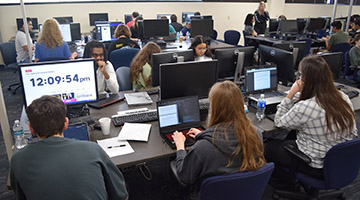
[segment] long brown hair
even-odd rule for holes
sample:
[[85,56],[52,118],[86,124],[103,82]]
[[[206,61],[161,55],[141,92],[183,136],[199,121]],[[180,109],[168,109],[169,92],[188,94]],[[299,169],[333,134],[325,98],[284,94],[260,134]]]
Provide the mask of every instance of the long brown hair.
[[46,47],[54,49],[57,46],[61,46],[63,43],[63,37],[60,30],[58,22],[54,19],[47,19],[43,24],[41,32],[39,39],[39,43],[43,44]]
[[[332,73],[328,65],[324,59],[318,56],[308,56],[301,61],[299,65],[300,67],[301,79],[304,83],[300,97],[300,100],[305,100],[314,97],[319,105],[325,110],[325,114],[327,126],[327,130],[331,132],[336,131],[341,132],[341,136],[346,132],[351,132],[354,126],[354,121],[356,116],[353,110],[347,102],[343,99],[342,95],[335,86],[334,83]],[[333,130],[332,123],[333,122],[335,126],[336,130]]]
[[129,29],[126,25],[120,24],[122,25],[118,25],[115,31],[114,36],[116,38],[120,38],[120,36],[124,36],[128,38],[131,38],[131,33]]
[[[235,137],[238,142],[238,145],[236,149],[232,154],[235,158],[237,156],[241,157],[242,164],[239,168],[239,171],[252,170],[257,170],[265,164],[265,159],[263,154],[264,148],[255,128],[252,124],[250,119],[245,114],[243,97],[239,88],[232,82],[229,81],[219,82],[213,85],[209,93],[210,107],[210,114],[208,122],[208,127],[215,126],[215,130],[221,125],[225,125],[225,129],[224,133],[217,133],[220,134],[225,134],[225,138],[228,138],[227,128],[234,126],[234,133]],[[229,160],[227,167],[232,165],[233,161]],[[217,137],[214,133],[213,138]]]
[[161,51],[160,47],[156,44],[153,42],[148,42],[143,48],[133,59],[130,65],[130,78],[132,82],[138,78],[139,74],[141,74],[146,84],[146,86],[150,85],[152,80],[151,81],[151,76],[147,79],[144,77],[142,71],[143,71],[143,67],[147,62],[151,67],[152,63],[152,54],[155,53],[160,53]]

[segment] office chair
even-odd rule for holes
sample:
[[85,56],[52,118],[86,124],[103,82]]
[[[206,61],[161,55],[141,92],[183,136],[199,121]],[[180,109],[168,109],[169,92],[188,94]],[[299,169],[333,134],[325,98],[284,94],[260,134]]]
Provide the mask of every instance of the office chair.
[[350,46],[351,47],[349,43],[337,43],[339,44],[335,44],[331,49],[331,52],[341,52],[345,55],[346,52],[350,50]]
[[227,30],[226,32],[225,30],[224,37],[225,43],[237,46],[239,42],[241,36],[240,32],[239,32],[235,30]]
[[37,62],[41,62],[52,61],[65,60],[69,60],[69,58],[60,56],[56,56],[58,57],[49,57],[43,58],[38,60]]
[[115,71],[120,67],[127,66],[125,67],[130,67],[132,60],[138,52],[140,50],[136,48],[121,48],[123,49],[118,49],[113,51],[110,53],[110,57],[109,59],[110,61],[113,65]]
[[[17,55],[16,53],[15,42],[7,42],[0,44],[0,51],[6,68],[9,68],[14,70],[14,74],[15,73],[19,70],[17,63],[16,57]],[[13,90],[12,94],[16,94],[16,90],[20,88],[21,86],[19,82],[18,83],[10,84],[8,87],[8,91],[11,91],[12,87],[17,87]]]
[[[212,176],[207,178],[202,181],[200,189],[200,199],[203,200],[220,200],[218,199],[235,200],[243,199],[245,200],[249,199],[254,200],[260,200],[272,173],[274,169],[274,163],[268,163],[261,168],[255,171],[249,171],[230,174]],[[170,164],[171,171],[172,171],[175,177],[182,186],[187,186],[178,178],[176,171],[176,164],[174,160]]]
[[132,84],[130,80],[130,68],[125,66],[126,67],[120,67],[116,70],[116,74],[119,86],[119,90],[121,91],[132,90]]
[[302,41],[306,42],[306,46],[304,50],[304,57],[305,57],[310,54],[310,51],[312,42],[311,38],[302,38],[304,39],[300,39],[296,41]]
[[211,38],[214,40],[216,40],[218,35],[218,33],[214,28],[213,30],[213,36]]
[[[358,154],[360,151],[360,138],[359,138],[341,143],[334,146],[326,153],[324,160],[323,173],[325,179],[318,179],[302,173],[295,171],[295,176],[301,182],[308,186],[305,194],[288,191],[276,190],[274,192],[273,198],[278,200],[278,197],[287,197],[291,199],[320,199],[318,198],[330,199],[336,197],[343,198],[343,191],[339,190],[341,188],[353,182],[356,178],[359,172],[360,164],[360,158]],[[297,149],[297,147],[293,145],[288,145],[283,147],[290,152],[296,159],[300,159],[307,163],[311,163],[311,159],[306,155]],[[319,194],[319,190],[323,190],[327,190],[326,193]]]
[[244,46],[248,46],[248,39],[246,38],[247,34],[246,34],[245,30],[241,31],[243,32],[244,42]]
[[345,66],[344,75],[349,79],[354,81],[358,84],[360,84],[360,77],[358,76],[357,75],[358,70],[356,66],[351,66],[349,54],[349,52],[348,50],[345,54],[344,59],[345,57]]

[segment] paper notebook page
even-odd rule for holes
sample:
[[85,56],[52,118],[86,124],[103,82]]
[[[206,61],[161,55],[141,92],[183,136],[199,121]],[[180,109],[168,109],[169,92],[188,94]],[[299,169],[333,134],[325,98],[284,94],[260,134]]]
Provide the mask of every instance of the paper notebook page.
[[101,140],[97,140],[97,142],[109,156],[110,157],[114,157],[131,153],[135,152],[134,151],[130,144],[126,141],[119,141],[115,136],[114,138],[110,138]]
[[118,136],[118,140],[126,140],[143,141],[147,142],[148,140],[151,127],[151,124],[135,123],[125,123],[123,127]]

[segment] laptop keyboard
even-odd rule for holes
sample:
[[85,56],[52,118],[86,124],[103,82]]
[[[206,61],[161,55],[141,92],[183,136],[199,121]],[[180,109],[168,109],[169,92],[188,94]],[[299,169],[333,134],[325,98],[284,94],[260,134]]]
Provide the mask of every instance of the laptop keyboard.
[[126,122],[134,122],[138,123],[155,121],[158,120],[157,111],[155,110],[149,110],[149,111],[137,113],[125,115],[115,116],[112,117],[112,121],[115,126],[121,126]]
[[83,116],[74,118],[70,118],[69,120],[69,124],[71,125],[81,123],[88,123],[86,124],[91,125],[95,123],[95,121],[91,115],[86,115],[88,116]]

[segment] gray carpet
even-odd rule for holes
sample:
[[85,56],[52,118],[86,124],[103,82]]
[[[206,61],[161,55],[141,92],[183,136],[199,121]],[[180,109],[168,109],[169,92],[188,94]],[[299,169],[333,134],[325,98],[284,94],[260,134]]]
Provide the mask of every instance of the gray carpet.
[[[180,199],[181,190],[174,179],[169,172],[169,160],[166,159],[154,161],[146,163],[151,170],[153,178],[149,181],[144,178],[137,167],[132,167],[122,170],[129,188],[130,199],[154,199],[172,200]],[[21,110],[23,102],[21,89],[14,95],[7,90],[8,85],[17,81],[19,76],[12,71],[0,66],[0,79],[3,87],[3,91],[6,104],[7,112],[10,125],[12,126],[14,120],[20,118]],[[9,164],[1,131],[0,129],[0,200],[11,200],[15,199],[13,192],[8,190],[6,186],[9,167]],[[360,199],[360,175],[352,184],[344,188],[346,199],[355,200]],[[265,200],[270,200],[272,195],[273,190],[269,185],[266,189],[262,199]],[[355,85],[351,81],[343,80],[341,82],[351,85]],[[356,114],[360,117],[360,112]],[[360,127],[359,121],[357,124]]]

